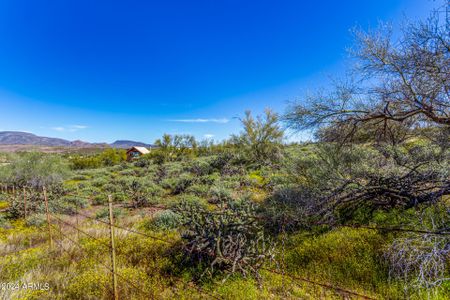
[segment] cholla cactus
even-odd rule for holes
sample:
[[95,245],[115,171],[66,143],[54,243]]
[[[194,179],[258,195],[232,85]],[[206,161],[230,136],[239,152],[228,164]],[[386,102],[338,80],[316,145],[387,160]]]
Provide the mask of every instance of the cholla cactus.
[[181,236],[186,242],[184,247],[192,259],[198,262],[206,262],[210,265],[206,272],[212,275],[215,271],[228,273],[224,281],[233,273],[240,273],[244,276],[253,275],[260,282],[259,270],[266,260],[272,260],[274,256],[275,245],[269,238],[264,235],[263,227],[256,215],[256,208],[254,204],[248,201],[239,202],[228,201],[219,203],[217,210],[211,211],[201,206],[184,202],[176,209],[182,217],[184,230]]

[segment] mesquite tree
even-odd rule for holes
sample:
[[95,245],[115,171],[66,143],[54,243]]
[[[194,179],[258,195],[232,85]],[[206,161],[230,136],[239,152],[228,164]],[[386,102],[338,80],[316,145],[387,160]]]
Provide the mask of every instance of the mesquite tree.
[[295,129],[301,129],[331,125],[336,130],[330,130],[329,138],[349,139],[362,130],[374,131],[385,137],[397,130],[399,125],[410,129],[420,127],[433,126],[447,131],[450,124],[450,27],[442,24],[436,16],[427,22],[406,26],[400,39],[394,40],[389,26],[383,26],[379,31],[371,32],[356,31],[357,44],[351,51],[357,61],[356,67],[349,79],[339,80],[331,93],[319,92],[304,99],[301,103],[293,104],[284,118]]
[[[433,203],[443,196],[450,194],[450,178],[448,170],[450,158],[450,58],[450,27],[443,25],[435,15],[426,22],[410,25],[404,28],[401,38],[394,40],[388,26],[383,26],[379,31],[371,32],[356,31],[357,44],[352,50],[357,62],[351,78],[340,81],[330,93],[319,92],[290,107],[284,118],[288,125],[295,129],[315,129],[318,137],[325,142],[336,142],[342,147],[353,148],[355,144],[370,143],[380,154],[379,168],[373,172],[343,175],[329,194],[325,191],[323,199],[334,208],[344,205],[349,206],[371,203],[390,208],[398,206],[411,207],[424,203]],[[426,140],[426,148],[419,142],[415,148],[409,143]],[[415,154],[415,149],[419,152],[428,152]]]
[[[357,44],[351,51],[357,63],[350,77],[337,81],[334,87],[327,91],[321,90],[304,98],[302,102],[292,104],[284,118],[289,127],[297,130],[314,129],[318,140],[330,146],[327,153],[317,153],[316,173],[306,177],[309,185],[319,191],[313,195],[319,207],[313,213],[330,222],[354,222],[357,214],[360,221],[362,214],[370,219],[372,212],[379,210],[391,211],[429,207],[438,209],[450,196],[450,26],[445,26],[437,13],[426,21],[406,26],[399,39],[394,39],[389,26],[382,26],[380,30],[371,32],[356,31]],[[386,256],[390,265],[391,275],[405,280],[408,285],[429,288],[448,280],[448,270],[450,250],[450,242],[448,234],[404,234],[397,237],[387,251]],[[448,202],[441,210],[445,217],[440,224],[433,216],[430,229],[450,228]],[[362,146],[374,154],[366,157],[354,155]],[[317,175],[322,175],[322,180],[314,180]],[[350,164],[344,162],[352,157]]]

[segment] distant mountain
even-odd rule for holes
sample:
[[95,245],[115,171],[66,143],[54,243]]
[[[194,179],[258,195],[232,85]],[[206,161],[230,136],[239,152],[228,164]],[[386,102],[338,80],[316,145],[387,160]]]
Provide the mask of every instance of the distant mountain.
[[56,138],[41,137],[33,134],[32,133],[11,131],[4,131],[0,133],[0,144],[7,145],[34,145],[57,146],[71,146],[71,142],[67,140]]
[[108,147],[119,148],[128,148],[134,146],[152,147],[152,145],[139,142],[130,141],[124,140],[118,140],[111,144],[103,143],[92,143],[86,142],[79,140],[74,141],[70,141],[63,139],[38,136],[34,134],[25,132],[11,131],[0,131],[0,145],[29,145],[44,146],[65,147],[88,148],[104,148]]
[[113,143],[110,144],[111,147],[116,148],[130,148],[134,146],[136,146],[150,148],[154,147],[154,145],[144,143],[140,142],[133,141],[127,140],[118,140]]

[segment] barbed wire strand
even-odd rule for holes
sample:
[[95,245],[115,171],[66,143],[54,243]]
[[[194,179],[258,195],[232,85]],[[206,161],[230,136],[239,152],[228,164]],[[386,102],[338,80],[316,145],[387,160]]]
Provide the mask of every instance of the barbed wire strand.
[[374,298],[372,298],[366,295],[360,294],[356,292],[342,288],[338,287],[332,285],[319,282],[305,278],[292,275],[287,273],[283,274],[282,272],[275,270],[263,267],[261,269],[278,275],[285,276],[289,278],[294,281],[300,281],[309,283],[318,286],[332,290],[334,290],[341,293],[355,296],[359,297],[363,299],[372,300],[377,300]]
[[[297,280],[305,282],[343,293],[360,297],[364,299],[374,299],[365,295],[359,294],[355,292],[338,287],[333,286],[329,284],[322,283],[285,273],[284,270],[281,272],[274,270],[266,268],[261,268],[275,274],[288,277],[293,280]],[[348,225],[340,225],[334,226],[330,224],[326,223],[317,223],[314,225],[328,225],[334,227],[341,227],[362,228],[374,230],[395,231],[416,233],[425,234],[436,234],[441,235],[450,234],[450,233],[443,231],[436,231],[416,230],[401,228],[397,228],[381,227],[360,225],[356,224]],[[133,229],[127,228],[114,224],[113,227],[156,240],[164,242],[170,244],[174,242],[138,231]],[[98,241],[103,243],[102,241],[83,231],[69,223],[66,222],[54,216],[53,217],[70,226],[74,228],[80,232]],[[97,219],[79,212],[78,214],[87,218],[104,224],[109,226],[111,223],[101,220]],[[68,194],[82,199],[89,200],[89,198],[80,197],[79,195]],[[200,288],[194,285],[194,288]],[[104,244],[104,245],[109,247],[109,245]],[[183,281],[184,285],[186,283]],[[205,293],[202,289],[201,291]]]
[[[186,284],[192,287],[201,293],[209,296],[215,299],[221,299],[217,297],[216,296],[209,293],[197,286],[193,284],[186,283],[185,281],[175,278],[171,278],[181,283]],[[80,232],[99,242],[103,242],[102,241],[95,237],[81,230],[75,226],[58,218],[54,216],[51,216],[70,226],[77,229]],[[145,234],[136,231],[136,232],[131,231],[129,232],[135,233],[139,233],[146,236],[150,238],[154,238],[153,236],[149,236]],[[171,242],[161,239],[157,238],[157,239],[173,245],[173,242]],[[122,229],[127,230],[126,228],[118,227],[118,228]],[[105,223],[109,225],[110,224],[105,222]],[[119,274],[115,273],[120,277]]]
[[[64,248],[61,241],[58,241],[56,238],[55,241],[60,247],[63,251],[70,255],[71,255],[70,251]],[[114,295],[112,289],[106,288],[111,295],[113,299],[114,297]],[[69,259],[70,261],[74,263],[76,263],[76,261],[70,258]],[[88,257],[84,251],[85,255],[82,257],[86,258]],[[72,274],[74,275],[70,278],[72,278],[76,276],[76,274]],[[62,232],[61,234],[66,237]],[[102,265],[102,267],[105,267],[105,265]],[[109,265],[108,267],[108,271],[110,271],[109,269]]]
[[[154,295],[144,291],[136,285],[136,284],[129,280],[119,273],[112,270],[112,267],[105,264],[98,260],[97,262],[104,267],[110,272],[114,274],[120,278],[124,281],[129,284],[135,289],[140,291],[140,292],[144,293],[148,296],[150,295],[152,299],[154,299]],[[85,253],[87,253],[86,251],[81,244],[72,239],[67,235],[63,233],[61,233],[63,236],[76,245]],[[101,257],[97,254],[94,256],[99,257]]]

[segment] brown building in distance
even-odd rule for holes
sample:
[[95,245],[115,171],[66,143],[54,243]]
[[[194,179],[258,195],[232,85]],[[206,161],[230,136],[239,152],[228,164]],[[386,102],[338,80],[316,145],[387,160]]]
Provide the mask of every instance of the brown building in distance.
[[150,152],[147,148],[134,146],[134,147],[129,148],[126,153],[127,155],[127,161],[130,161],[139,157],[146,154],[150,153]]

